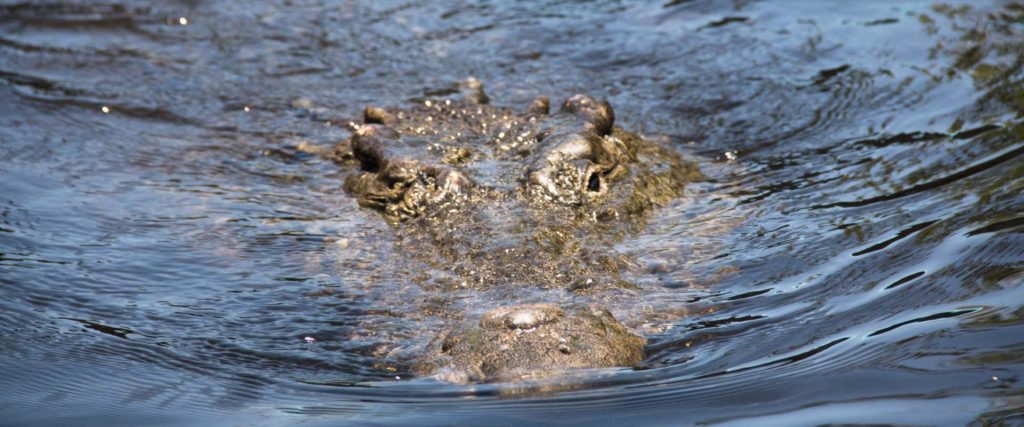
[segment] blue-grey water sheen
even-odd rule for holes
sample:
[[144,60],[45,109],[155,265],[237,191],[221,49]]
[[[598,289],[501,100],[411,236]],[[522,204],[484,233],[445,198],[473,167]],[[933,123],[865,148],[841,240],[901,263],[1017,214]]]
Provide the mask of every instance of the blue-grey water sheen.
[[[480,2],[279,0],[251,1],[0,1],[0,425],[332,425],[341,424],[794,425],[843,424],[1004,425],[1024,422],[1024,131],[1024,5],[1014,1],[711,1],[707,0]],[[650,273],[635,276],[631,304],[611,305],[616,317],[648,338],[647,357],[640,367],[598,370],[543,389],[514,384],[453,384],[411,375],[409,365],[443,321],[420,312],[431,296],[414,282],[395,245],[396,229],[341,191],[344,167],[294,149],[301,144],[328,146],[349,137],[348,124],[368,105],[401,106],[447,93],[469,75],[482,79],[494,104],[519,108],[540,94],[559,99],[578,92],[608,98],[620,124],[696,159],[709,179],[689,186],[683,200],[660,209],[645,229],[616,245]],[[496,290],[458,303],[468,312]]]

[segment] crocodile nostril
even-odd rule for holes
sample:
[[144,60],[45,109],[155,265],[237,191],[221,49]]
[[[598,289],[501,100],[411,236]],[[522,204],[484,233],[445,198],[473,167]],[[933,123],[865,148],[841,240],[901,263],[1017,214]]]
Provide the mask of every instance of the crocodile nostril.
[[587,186],[587,190],[593,192],[599,192],[601,188],[600,177],[598,173],[594,172],[589,175]]

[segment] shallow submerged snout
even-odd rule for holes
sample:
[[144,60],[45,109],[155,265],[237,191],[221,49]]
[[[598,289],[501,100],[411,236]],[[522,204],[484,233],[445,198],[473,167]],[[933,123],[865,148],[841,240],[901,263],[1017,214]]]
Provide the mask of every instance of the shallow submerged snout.
[[497,308],[484,314],[477,325],[451,332],[438,341],[434,356],[420,364],[419,370],[424,373],[436,373],[439,379],[456,382],[480,382],[515,381],[564,373],[568,369],[606,368],[635,366],[644,358],[645,339],[630,332],[605,309],[600,307],[562,307],[552,304],[524,304]]

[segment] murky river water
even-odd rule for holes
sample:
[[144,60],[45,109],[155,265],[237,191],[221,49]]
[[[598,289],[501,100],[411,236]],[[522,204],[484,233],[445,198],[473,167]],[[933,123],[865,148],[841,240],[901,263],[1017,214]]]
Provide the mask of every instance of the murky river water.
[[[895,423],[951,425],[1024,422],[1024,200],[1024,5],[1014,2],[677,1],[639,2],[333,2],[290,0],[271,2],[67,2],[1,2],[0,24],[0,425],[108,424],[511,424],[552,422],[595,425]],[[688,186],[685,202],[669,205],[615,248],[639,264],[629,296],[610,308],[619,319],[648,338],[647,358],[638,369],[613,369],[563,384],[559,391],[516,390],[516,384],[453,384],[412,376],[409,365],[443,320],[424,312],[433,295],[415,283],[395,239],[400,230],[360,207],[339,188],[346,168],[314,156],[295,156],[299,144],[332,145],[350,136],[346,126],[368,104],[401,106],[443,93],[468,75],[482,79],[494,104],[519,107],[541,93],[559,99],[578,92],[608,97],[620,123],[695,158],[709,179]],[[494,292],[456,305],[467,311],[494,296]]]

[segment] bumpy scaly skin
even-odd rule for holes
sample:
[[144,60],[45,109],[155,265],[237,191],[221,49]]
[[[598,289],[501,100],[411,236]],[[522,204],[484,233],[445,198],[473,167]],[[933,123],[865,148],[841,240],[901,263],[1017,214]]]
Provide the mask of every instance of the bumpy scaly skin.
[[[462,83],[463,101],[428,101],[411,109],[395,110],[367,107],[362,124],[354,125],[354,135],[337,149],[336,158],[344,162],[357,161],[360,169],[346,177],[344,187],[363,206],[379,210],[388,220],[412,222],[401,233],[402,247],[434,271],[462,276],[453,283],[438,282],[430,285],[451,291],[509,289],[524,285],[591,295],[603,290],[627,289],[618,272],[631,264],[609,247],[617,237],[640,226],[653,207],[663,205],[680,196],[686,183],[701,178],[698,169],[674,152],[614,127],[614,113],[609,103],[582,95],[570,96],[553,115],[547,98],[538,98],[523,112],[489,106],[478,80]],[[544,304],[506,305],[488,311],[476,326],[451,328],[440,334],[414,369],[421,374],[436,374],[451,381],[503,381],[535,378],[572,368],[594,368],[636,365],[643,357],[644,339],[631,333],[604,308]]]
[[[634,161],[634,150],[612,133],[614,114],[609,104],[583,95],[575,95],[564,102],[560,113],[552,117],[532,132],[542,150],[535,154],[526,173],[525,186],[528,194],[534,198],[567,205],[579,205],[596,200],[606,194],[610,183],[623,175],[629,162]],[[460,171],[439,162],[425,161],[403,141],[402,134],[392,127],[401,120],[380,107],[368,107],[364,113],[365,124],[357,127],[350,141],[351,152],[361,165],[364,173],[348,176],[344,190],[358,197],[361,205],[381,210],[388,219],[406,220],[423,214],[428,206],[465,195],[474,187],[474,182]],[[533,116],[546,116],[549,108],[547,98],[538,98],[526,111]],[[467,96],[470,106],[487,99],[480,86],[471,86],[479,94]]]
[[498,308],[483,315],[477,326],[461,329],[442,337],[440,354],[434,359],[422,362],[416,369],[423,373],[438,373],[441,378],[455,382],[496,381],[513,381],[543,377],[553,372],[574,368],[597,368],[635,365],[643,359],[645,339],[632,334],[607,311],[600,308],[565,310],[551,304],[532,304]]
[[562,107],[562,122],[545,131],[542,144],[549,148],[535,159],[528,172],[528,187],[532,194],[546,200],[575,205],[582,204],[599,198],[607,192],[608,183],[622,176],[625,172],[626,164],[634,159],[631,149],[620,139],[611,135],[615,116],[607,101],[597,101],[584,95],[576,95],[566,100]]
[[361,163],[365,173],[350,175],[346,178],[344,187],[347,192],[358,195],[360,205],[382,210],[388,218],[405,219],[420,215],[427,206],[436,204],[447,197],[463,194],[472,186],[472,181],[460,172],[445,165],[424,162],[401,155],[393,148],[399,143],[397,132],[383,125],[369,124],[358,129],[351,140],[353,154]]

